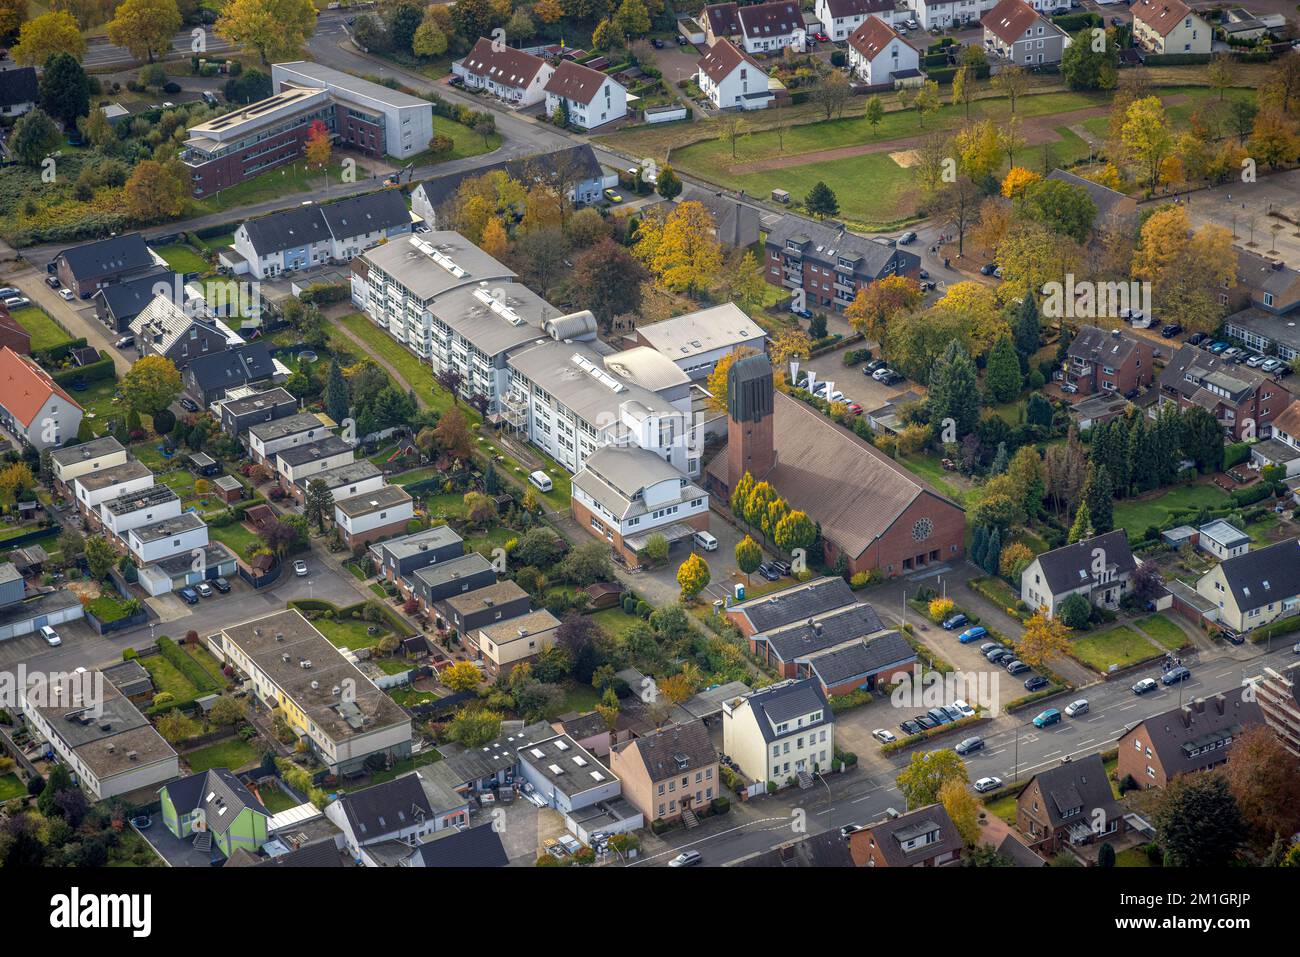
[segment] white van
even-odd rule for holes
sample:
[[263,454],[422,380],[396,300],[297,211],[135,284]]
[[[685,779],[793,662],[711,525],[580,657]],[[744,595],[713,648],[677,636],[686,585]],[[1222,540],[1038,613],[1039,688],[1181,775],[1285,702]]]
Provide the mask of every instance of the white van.
[[718,547],[718,540],[707,531],[696,531],[693,537],[695,545],[705,551],[715,551]]
[[549,476],[541,470],[531,472],[529,476],[529,481],[542,492],[550,492],[553,488],[553,483]]

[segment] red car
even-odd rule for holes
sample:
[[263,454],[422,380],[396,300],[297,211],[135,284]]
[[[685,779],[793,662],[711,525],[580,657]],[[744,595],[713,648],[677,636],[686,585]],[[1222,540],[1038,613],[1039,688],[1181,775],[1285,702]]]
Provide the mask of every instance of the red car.
[[830,42],[829,36],[822,32],[814,33],[813,37],[816,41],[825,43],[826,42]]
[[855,402],[847,404],[847,410],[854,415],[861,415],[864,411],[862,406]]

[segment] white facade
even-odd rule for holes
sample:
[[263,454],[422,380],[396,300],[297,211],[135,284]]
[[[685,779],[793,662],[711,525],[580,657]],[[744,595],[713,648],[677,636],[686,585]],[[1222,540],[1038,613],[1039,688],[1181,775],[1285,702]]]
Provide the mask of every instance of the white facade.
[[408,498],[391,506],[355,517],[347,515],[336,503],[334,519],[336,523],[350,539],[364,536],[369,532],[401,522],[406,523],[414,517],[414,501]]
[[[609,529],[617,531],[622,537],[645,536],[664,526],[688,522],[691,518],[709,513],[708,494],[694,485],[682,486],[682,479],[678,477],[658,482],[643,488],[640,504],[645,507],[626,514],[619,514],[575,483],[572,490],[572,499],[600,518]],[[593,523],[593,531],[607,537],[605,528],[595,528]],[[687,497],[682,496],[687,492],[692,493]]]
[[846,40],[868,16],[875,16],[892,26],[904,21],[913,15],[912,10],[900,4],[884,9],[867,12],[863,3],[856,10],[843,12],[838,17],[829,0],[816,0],[814,12],[824,32],[834,43]]
[[154,522],[178,517],[181,513],[181,499],[174,492],[166,500],[127,512],[116,514],[107,507],[108,502],[99,507],[99,515],[106,529],[115,537],[122,538],[131,530]]
[[584,102],[548,92],[546,96],[546,111],[549,116],[563,106],[567,111],[569,123],[577,128],[587,130],[623,118],[627,112],[627,94],[625,89],[611,78],[606,78],[589,102]]
[[128,547],[138,564],[146,564],[206,546],[209,540],[208,527],[200,519],[192,527],[170,529],[156,525],[142,526],[128,532],[126,538]]
[[56,457],[51,463],[53,474],[57,481],[69,487],[76,477],[127,463],[127,453],[124,448],[118,447],[90,457],[61,462]]
[[90,514],[97,514],[101,504],[127,494],[148,489],[155,483],[152,473],[130,478],[95,489],[88,489],[81,480],[74,481],[75,496],[79,507]]
[[896,73],[919,70],[920,61],[919,55],[916,49],[902,39],[895,37],[877,52],[873,57],[869,57],[851,43],[847,46],[847,54],[850,71],[868,85],[880,85],[892,83]]
[[773,782],[781,787],[798,774],[829,770],[834,757],[834,717],[825,705],[812,706],[807,712],[789,717],[776,724],[763,712],[752,706],[755,696],[776,691],[783,685],[775,685],[744,697],[737,703],[723,704],[723,751],[735,760],[747,778],[760,782]]
[[697,81],[701,90],[718,109],[739,108],[745,110],[756,110],[768,107],[775,96],[769,88],[769,79],[766,73],[747,60],[741,60],[727,73],[715,82],[703,68],[697,72]]
[[310,461],[291,465],[280,455],[275,456],[277,474],[282,475],[289,484],[295,484],[320,472],[350,463],[356,458],[353,450],[349,449],[332,454],[323,456]]
[[507,47],[494,50],[494,42],[484,38],[478,40],[469,53],[461,60],[452,63],[452,74],[462,79],[466,89],[485,92],[518,106],[525,107],[541,102],[545,96],[545,86],[555,68],[541,58]]
[[997,4],[992,0],[909,0],[914,6],[916,17],[922,28],[928,30],[935,26],[946,28],[956,23],[968,23],[978,19]]
[[256,278],[261,279],[278,275],[290,269],[308,268],[330,262],[332,243],[328,240],[321,240],[289,249],[260,254],[251,242],[246,225],[242,223],[235,231],[233,249],[244,257],[247,264],[247,271]]
[[[319,422],[292,433],[263,441],[250,429],[247,434],[250,449],[256,462],[267,462],[273,460],[276,453],[284,449],[309,444],[324,438],[334,432]],[[277,420],[273,420],[269,425],[274,425]]]
[[1213,43],[1213,31],[1208,23],[1196,12],[1187,10],[1185,15],[1163,35],[1158,28],[1147,22],[1148,11],[1156,11],[1160,9],[1155,3],[1140,2],[1133,5],[1133,31],[1135,41],[1148,52],[1159,54],[1210,54]]

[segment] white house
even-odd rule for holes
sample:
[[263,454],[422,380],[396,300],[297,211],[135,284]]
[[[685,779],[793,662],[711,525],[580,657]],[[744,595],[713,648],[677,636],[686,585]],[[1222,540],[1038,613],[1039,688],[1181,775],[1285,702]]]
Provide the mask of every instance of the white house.
[[77,506],[86,514],[98,518],[99,505],[127,494],[142,491],[154,486],[154,476],[151,470],[138,461],[131,460],[123,464],[82,475],[73,480],[72,489]]
[[414,501],[402,486],[386,485],[379,489],[336,501],[334,511],[335,523],[349,548],[405,532],[409,521],[414,517]]
[[584,748],[567,735],[559,735],[553,738],[524,746],[518,750],[521,775],[548,805],[565,814],[589,807],[599,802],[618,798],[621,794],[620,780]]
[[330,435],[316,441],[280,450],[275,455],[276,471],[287,491],[294,483],[302,483],[322,472],[348,464],[354,460],[355,455],[353,445],[336,436]]
[[261,463],[273,464],[275,454],[283,449],[309,444],[332,434],[332,429],[326,426],[318,414],[311,413],[301,413],[250,426],[247,432],[250,451],[254,460]]
[[865,83],[872,86],[891,84],[899,74],[919,75],[919,53],[889,25],[881,19],[873,15],[868,17],[848,38],[848,62],[851,71]]
[[767,333],[733,302],[726,303],[637,327],[635,333],[638,344],[653,348],[673,362],[694,381],[706,379],[721,358],[742,347],[758,352],[765,351]]
[[1074,594],[1080,594],[1093,604],[1112,609],[1117,608],[1123,596],[1132,590],[1132,575],[1138,566],[1128,546],[1126,533],[1121,529],[1045,552],[1037,556],[1021,573],[1021,598],[1031,609],[1042,610],[1049,618],[1056,615],[1062,602]]
[[1221,561],[1236,557],[1249,551],[1251,543],[1250,537],[1226,520],[1219,519],[1207,523],[1198,529],[1197,544],[1200,549],[1212,555]]
[[555,71],[551,65],[541,58],[486,38],[479,38],[465,58],[452,64],[453,75],[461,77],[467,89],[485,91],[511,103],[525,107],[538,103],[545,97],[545,85]]
[[178,494],[168,486],[159,484],[101,503],[99,507],[99,518],[110,534],[125,541],[126,533],[135,528],[163,520],[178,518],[181,514],[181,500]]
[[800,4],[797,0],[778,0],[771,2],[739,7],[736,14],[740,29],[741,41],[746,51],[751,54],[777,52],[789,46],[800,52],[805,48],[806,28]]
[[0,349],[0,418],[0,425],[19,442],[40,450],[58,446],[77,435],[84,411],[47,372],[28,357],[22,356],[6,346]]
[[570,124],[580,129],[592,129],[625,117],[627,110],[627,91],[611,77],[585,66],[566,60],[552,74],[545,85],[547,114],[552,116],[558,109],[564,112]]
[[[316,481],[324,482],[336,502],[348,498],[376,491],[385,486],[386,480],[381,470],[367,459],[358,459],[351,463],[315,474],[305,481],[307,485]],[[305,486],[299,486],[305,495]]]
[[1213,32],[1209,24],[1181,0],[1137,0],[1132,4],[1134,40],[1146,51],[1157,54],[1209,54],[1212,50]]
[[994,7],[996,0],[908,0],[915,12],[915,16],[922,28],[928,30],[934,27],[946,28],[956,24],[965,24],[976,20]]
[[1001,0],[983,19],[984,43],[987,51],[997,59],[1027,67],[1058,64],[1071,40],[1065,32],[1023,0]]
[[127,451],[117,439],[110,435],[70,447],[52,450],[50,458],[53,475],[58,486],[69,493],[72,481],[81,475],[124,464],[127,460]]
[[892,26],[912,16],[912,11],[894,0],[817,0],[814,11],[822,27],[822,31],[834,42],[844,41],[871,15]]
[[735,760],[746,777],[759,782],[772,782],[782,787],[794,779],[830,770],[834,756],[835,718],[818,678],[786,680],[723,703],[723,751]]
[[737,108],[745,110],[763,109],[770,105],[774,97],[766,70],[751,56],[725,38],[707,49],[698,62],[697,82],[701,90],[718,109]]
[[468,800],[446,784],[434,770],[425,768],[401,776],[387,782],[344,794],[325,808],[325,815],[342,833],[343,845],[351,856],[366,866],[389,866],[389,848],[403,848],[409,854],[411,847],[448,828],[469,825]]
[[195,512],[186,512],[176,516],[133,528],[127,532],[126,541],[128,547],[138,564],[148,564],[179,554],[202,548],[208,544],[208,527]]

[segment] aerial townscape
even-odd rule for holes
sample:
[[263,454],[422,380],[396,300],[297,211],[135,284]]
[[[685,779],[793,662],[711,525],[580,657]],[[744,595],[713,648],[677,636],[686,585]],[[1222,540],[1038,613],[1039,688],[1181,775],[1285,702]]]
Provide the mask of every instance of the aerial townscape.
[[[1241,875],[1300,865],[1300,113],[1300,13],[1278,0],[776,0],[703,4],[672,0],[0,0],[0,867],[63,870],[52,926],[103,926],[108,903],[77,896],[122,866],[178,920],[239,868],[621,868],[986,868],[1042,901],[1039,869],[1077,868],[1090,888],[1137,887],[1155,896],[1106,897],[1095,918],[1162,918],[1177,871]],[[1174,929],[1249,927],[1248,896],[1211,880],[1209,908]]]

